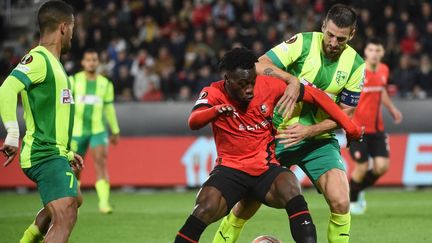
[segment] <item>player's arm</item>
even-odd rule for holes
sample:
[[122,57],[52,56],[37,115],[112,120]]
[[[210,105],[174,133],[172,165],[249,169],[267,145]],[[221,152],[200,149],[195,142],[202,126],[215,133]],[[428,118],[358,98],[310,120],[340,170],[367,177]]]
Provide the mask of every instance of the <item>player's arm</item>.
[[12,162],[18,151],[19,135],[19,128],[17,120],[16,112],[17,106],[17,97],[20,92],[25,88],[24,84],[22,83],[13,76],[9,76],[4,82],[0,89],[0,114],[7,133],[4,143],[0,148],[0,150],[8,159],[4,162],[4,166],[6,166]]
[[[352,75],[350,79],[340,94],[340,101],[339,105],[342,111],[350,118],[354,115],[355,109],[358,103],[363,85],[364,80],[365,64],[359,65]],[[339,128],[337,123],[331,119],[326,119],[321,122],[310,126],[309,137],[313,137],[323,133],[332,131]]]
[[28,54],[22,58],[20,62],[8,76],[0,88],[0,115],[6,130],[7,134],[4,144],[0,147],[0,151],[8,158],[3,165],[6,166],[12,162],[18,151],[19,135],[19,128],[16,115],[17,101],[17,97],[20,92],[25,89],[27,90],[31,85],[35,85],[44,81],[46,74],[46,63],[43,57],[39,54]]
[[290,117],[294,109],[296,101],[299,95],[300,83],[297,77],[285,71],[287,67],[298,59],[301,54],[303,37],[302,34],[297,34],[290,39],[281,43],[273,48],[265,54],[259,58],[256,64],[257,73],[263,75],[275,77],[284,80],[288,85],[284,94],[278,102],[277,104],[278,108],[278,112],[282,113],[284,117]]
[[107,91],[104,98],[104,114],[107,121],[109,125],[111,131],[110,142],[114,145],[118,143],[120,131],[116,114],[115,108],[113,103],[114,99],[114,93],[113,86],[111,82],[109,82],[108,86]]
[[403,118],[402,114],[399,110],[393,103],[390,98],[386,89],[384,88],[382,92],[382,103],[386,108],[394,119],[394,123],[397,124],[401,123]]
[[208,107],[200,107],[197,109],[193,110],[189,117],[188,122],[189,127],[193,130],[197,130],[203,127],[209,123],[217,119],[218,117],[222,115],[231,116],[233,115],[234,109],[231,105],[227,104],[223,104],[221,105],[214,106]]

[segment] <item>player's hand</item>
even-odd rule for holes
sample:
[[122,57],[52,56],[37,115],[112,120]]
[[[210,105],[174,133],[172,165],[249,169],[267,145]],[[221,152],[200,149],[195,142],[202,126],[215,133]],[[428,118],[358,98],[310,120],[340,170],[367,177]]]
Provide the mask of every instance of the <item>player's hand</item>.
[[81,171],[84,166],[84,162],[82,157],[79,154],[75,153],[74,152],[74,157],[70,163],[71,166],[75,173],[76,175],[77,173],[77,172]]
[[6,158],[7,158],[3,165],[5,167],[9,165],[13,160],[16,156],[18,152],[18,147],[13,146],[5,144],[4,143],[2,147],[0,147],[0,153],[1,151]]
[[402,113],[396,108],[394,108],[390,110],[390,113],[393,118],[395,124],[400,124],[402,122],[403,118]]
[[351,142],[355,141],[360,142],[362,142],[365,129],[365,127],[363,126],[357,126],[357,130],[358,129],[355,133],[351,134],[347,132],[346,135],[347,144],[346,147],[349,148],[351,144]]
[[297,77],[292,77],[292,78],[287,87],[283,95],[280,99],[276,105],[277,109],[277,113],[278,112],[282,114],[285,119],[286,117],[290,118],[294,110],[299,94],[300,88],[300,82]]
[[310,126],[305,126],[301,124],[297,123],[296,123],[286,127],[285,129],[278,131],[277,135],[275,136],[278,140],[279,138],[279,143],[284,144],[284,148],[290,147],[298,143],[311,136],[311,133]]
[[225,114],[227,116],[234,116],[235,108],[233,106],[225,104],[221,104],[223,105],[216,106],[216,109],[219,115]]
[[117,145],[119,141],[120,137],[120,135],[118,134],[112,134],[109,139],[110,140],[110,144],[115,145]]

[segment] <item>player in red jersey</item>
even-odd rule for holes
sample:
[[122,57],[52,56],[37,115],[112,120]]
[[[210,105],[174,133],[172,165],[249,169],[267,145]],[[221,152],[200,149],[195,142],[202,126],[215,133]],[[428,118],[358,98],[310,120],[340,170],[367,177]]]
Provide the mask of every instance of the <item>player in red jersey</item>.
[[[359,125],[365,127],[365,134],[362,142],[352,142],[350,148],[351,157],[356,161],[356,165],[352,173],[350,183],[350,190],[351,210],[352,214],[361,214],[365,212],[366,208],[366,202],[362,191],[366,188],[373,185],[388,169],[389,165],[389,156],[387,136],[384,132],[384,128],[381,109],[381,103],[385,106],[397,124],[402,121],[402,114],[394,105],[390,99],[385,88],[389,77],[389,68],[380,61],[384,55],[384,49],[382,43],[377,39],[371,39],[366,44],[365,51],[366,75],[364,85],[357,108],[354,115],[354,121]],[[369,157],[372,157],[372,169],[369,169]]]
[[[300,192],[299,184],[294,174],[286,168],[279,165],[274,154],[274,129],[271,121],[275,105],[284,92],[287,86],[282,80],[266,76],[257,76],[255,67],[256,57],[252,52],[244,48],[236,48],[226,53],[221,61],[220,68],[224,73],[224,80],[213,83],[210,87],[204,88],[197,101],[189,118],[189,125],[191,129],[199,129],[211,122],[218,155],[217,165],[212,171],[208,180],[204,183],[197,196],[194,210],[176,235],[175,242],[197,242],[207,226],[228,214],[231,208],[240,200],[245,197],[252,197],[271,207],[285,209],[289,217],[291,233],[296,242],[316,242],[316,230],[308,210],[307,204]],[[357,138],[361,137],[361,128],[352,123],[349,119],[327,95],[316,88],[301,86],[301,93],[300,98],[307,102],[318,104],[337,122],[346,130],[348,135]]]

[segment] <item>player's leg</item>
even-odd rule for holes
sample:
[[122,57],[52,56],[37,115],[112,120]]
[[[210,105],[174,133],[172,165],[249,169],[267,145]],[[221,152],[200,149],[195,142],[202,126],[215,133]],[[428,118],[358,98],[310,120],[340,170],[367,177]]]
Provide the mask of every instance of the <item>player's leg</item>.
[[349,242],[350,223],[351,219],[349,211],[350,202],[349,195],[349,186],[348,182],[347,177],[344,171],[339,169],[334,168],[324,173],[317,181],[317,185],[319,189],[323,194],[330,208],[331,214],[328,229],[328,240],[330,243],[335,242]]
[[45,238],[45,242],[67,242],[69,236],[76,221],[78,204],[77,195],[77,180],[66,158],[58,158],[35,165],[28,169],[24,169],[24,171],[28,177],[37,183],[39,192],[41,196],[45,209],[41,211],[38,215],[36,222],[40,226],[40,230],[46,230],[47,224],[49,229]]
[[[290,224],[290,229],[293,239],[298,243],[313,243],[317,242],[317,238],[316,229],[311,216],[306,202],[304,198],[301,194],[300,186],[296,176],[285,168],[278,166],[271,169],[272,170],[268,175],[264,175],[264,179],[259,184],[258,192],[267,188],[267,192],[263,198],[265,203],[269,206],[275,208],[284,208],[287,212]],[[272,181],[270,185],[269,181]]]
[[236,170],[222,166],[217,166],[211,173],[209,178],[203,185],[197,196],[196,203],[193,211],[177,234],[175,241],[176,243],[183,242],[198,242],[199,239],[202,233],[208,225],[218,220],[228,213],[228,212],[242,197],[246,192],[248,188],[246,184],[249,178],[247,175]]
[[330,208],[330,215],[327,236],[328,242],[332,243],[349,242],[349,236],[351,217],[350,218],[349,207],[350,202],[349,195],[349,185],[347,177],[345,173],[345,168],[340,153],[340,148],[336,139],[330,139],[332,140],[322,141],[308,153],[303,157],[302,161],[299,165],[314,183],[320,192],[322,192]]
[[[37,213],[36,218],[32,223],[25,231],[22,238],[21,237],[20,243],[24,243],[41,242],[46,234],[50,226],[51,222],[51,218],[49,214],[47,209],[44,207]],[[78,208],[82,205],[83,199],[81,191],[78,185],[77,189],[78,195],[77,193],[77,198]],[[78,175],[81,171],[76,168],[72,168],[74,173]]]
[[364,214],[365,209],[362,204],[358,202],[360,192],[363,190],[363,185],[362,187],[363,180],[369,168],[369,151],[368,146],[371,140],[368,135],[364,135],[363,141],[359,142],[353,141],[349,149],[351,157],[355,162],[355,166],[351,175],[350,184],[350,200],[351,204],[350,209],[353,214]]
[[232,243],[237,241],[246,222],[257,212],[261,205],[261,202],[253,198],[247,197],[238,202],[230,212],[229,215],[225,216],[222,221],[213,239],[213,243]]
[[382,132],[379,132],[373,135],[373,140],[371,141],[369,149],[371,157],[373,158],[372,169],[367,171],[362,181],[362,189],[372,186],[379,178],[381,176],[388,170],[389,166],[389,150],[388,139],[386,134]]
[[95,186],[96,190],[99,200],[99,208],[100,212],[105,213],[112,213],[112,208],[109,202],[110,188],[109,178],[107,166],[108,146],[107,148],[108,140],[108,136],[106,132],[103,132],[93,135],[90,140],[90,150],[92,155],[94,159],[94,164],[96,176],[96,181]]

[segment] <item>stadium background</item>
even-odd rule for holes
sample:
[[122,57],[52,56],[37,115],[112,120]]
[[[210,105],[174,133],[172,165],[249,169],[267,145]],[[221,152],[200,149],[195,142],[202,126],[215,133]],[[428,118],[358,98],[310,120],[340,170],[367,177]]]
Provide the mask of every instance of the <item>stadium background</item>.
[[[76,8],[76,18],[73,48],[69,54],[62,56],[62,60],[68,73],[72,74],[80,69],[79,62],[82,52],[89,47],[101,53],[101,71],[112,80],[115,88],[116,105],[122,136],[119,146],[110,147],[109,166],[111,181],[115,188],[161,188],[196,187],[207,177],[215,153],[209,127],[194,133],[187,128],[187,119],[194,100],[201,88],[220,78],[217,73],[217,60],[227,50],[235,46],[244,45],[260,55],[273,46],[299,32],[320,30],[323,15],[332,4],[340,2],[350,4],[356,8],[359,14],[357,34],[350,44],[361,53],[365,40],[372,36],[379,36],[384,40],[386,52],[385,61],[391,68],[389,94],[405,116],[402,125],[395,126],[388,114],[384,112],[386,130],[390,133],[391,159],[390,171],[378,182],[382,186],[397,186],[397,190],[403,192],[403,188],[432,186],[432,112],[431,108],[432,86],[432,67],[430,60],[432,53],[432,1],[409,0],[405,1],[387,0],[370,1],[366,0],[339,1],[311,0],[274,1],[260,0],[211,1],[207,0],[182,1],[134,0],[105,1],[101,0],[67,1]],[[0,84],[20,59],[37,41],[34,13],[44,1],[30,0],[0,0],[1,11],[0,18]],[[0,205],[14,205],[8,201],[16,196],[15,192],[7,194],[8,189],[35,188],[23,174],[16,162],[9,168],[0,167],[0,191]],[[91,158],[87,157],[87,166],[83,175],[83,187],[93,187],[94,175]],[[418,209],[431,208],[430,189],[413,200],[430,201]],[[343,149],[345,162],[350,170],[352,162]],[[310,185],[302,173],[297,173],[304,186]],[[189,202],[187,212],[192,207],[193,195],[187,194]],[[4,127],[0,126],[0,139],[5,137]],[[133,200],[134,196],[127,194],[124,200]],[[9,215],[7,211],[0,215],[0,220]],[[420,242],[430,242],[430,237],[426,236]],[[0,224],[0,232],[6,229],[5,225]],[[94,194],[87,195],[91,203]],[[32,218],[27,217],[21,227]],[[182,213],[179,221],[174,228],[181,224]],[[379,242],[405,242],[407,241],[383,241]],[[78,239],[77,242],[92,242]],[[343,145],[343,136],[339,136]]]
[[[210,128],[197,132],[190,132],[186,123],[193,101],[201,89],[219,78],[217,71],[218,58],[228,49],[241,45],[251,48],[259,56],[271,47],[301,31],[319,31],[324,13],[335,2],[349,3],[356,8],[359,14],[357,34],[350,44],[361,53],[366,39],[372,36],[379,36],[384,40],[386,51],[385,61],[392,69],[388,91],[405,116],[404,122],[399,126],[392,124],[390,116],[385,115],[386,128],[390,135],[392,165],[388,174],[379,183],[386,185],[432,185],[432,135],[428,134],[432,129],[430,103],[432,92],[432,66],[430,62],[432,51],[432,22],[431,1],[325,1],[315,0],[277,1],[255,0],[218,1],[198,0],[193,1],[123,0],[119,1],[83,0],[69,2],[76,10],[76,19],[72,50],[61,59],[70,75],[80,69],[80,59],[84,50],[89,48],[96,49],[101,55],[100,72],[112,79],[115,89],[117,110],[123,137],[121,145],[110,149],[109,164],[113,186],[197,186],[204,180],[211,167],[214,154],[214,145],[211,140],[200,136],[211,136]],[[0,83],[30,47],[37,45],[37,27],[34,20],[34,13],[43,1],[20,0],[16,1],[2,0],[1,34]],[[20,172],[17,164],[0,178],[0,187],[27,186],[31,184]],[[93,170],[89,165],[84,173],[83,186],[92,186]],[[344,151],[344,157],[349,168],[352,163]],[[4,128],[0,132],[4,137]],[[91,164],[91,157],[86,160]]]

